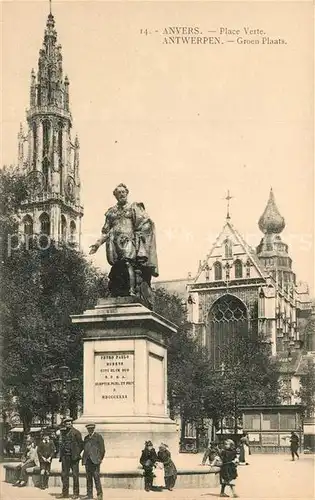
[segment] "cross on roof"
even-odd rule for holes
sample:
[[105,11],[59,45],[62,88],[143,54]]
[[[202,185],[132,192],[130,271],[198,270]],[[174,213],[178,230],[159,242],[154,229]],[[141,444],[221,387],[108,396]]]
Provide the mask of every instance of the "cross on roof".
[[228,221],[231,217],[230,216],[230,200],[234,197],[230,195],[230,191],[228,189],[227,193],[227,197],[226,195],[225,199],[227,202],[227,213],[226,218]]

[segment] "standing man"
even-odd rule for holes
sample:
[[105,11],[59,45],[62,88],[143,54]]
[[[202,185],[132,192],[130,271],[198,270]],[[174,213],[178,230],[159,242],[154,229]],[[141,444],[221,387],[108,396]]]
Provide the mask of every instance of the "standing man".
[[38,456],[40,464],[40,489],[48,489],[49,476],[51,468],[51,463],[53,458],[55,454],[55,447],[53,442],[50,437],[46,430],[42,439],[38,446]]
[[295,459],[295,455],[299,460],[298,447],[299,449],[299,438],[297,434],[293,431],[291,432],[290,443],[290,448],[292,457],[292,461],[296,460]]
[[62,494],[58,498],[69,498],[69,479],[70,469],[72,470],[73,480],[73,499],[79,499],[79,463],[83,446],[83,442],[81,433],[73,427],[71,418],[66,418],[63,422],[65,429],[62,434],[62,439],[60,445],[60,461],[62,465]]
[[87,493],[86,500],[93,500],[93,479],[94,479],[97,495],[97,500],[103,500],[103,494],[100,479],[100,465],[105,455],[105,447],[103,437],[99,433],[95,432],[95,423],[90,423],[86,425],[88,435],[84,439],[84,449],[82,461],[83,465],[85,465],[87,482]]

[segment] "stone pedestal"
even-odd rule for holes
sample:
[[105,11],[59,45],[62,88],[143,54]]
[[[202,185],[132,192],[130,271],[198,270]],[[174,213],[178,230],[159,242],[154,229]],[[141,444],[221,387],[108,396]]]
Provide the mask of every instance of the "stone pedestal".
[[96,423],[96,430],[104,436],[107,457],[138,457],[145,440],[150,439],[156,447],[162,442],[167,443],[172,453],[177,454],[179,438],[175,422],[169,418],[167,408],[167,359],[166,338],[177,331],[175,325],[143,306],[138,299],[127,298],[101,299],[95,308],[84,312],[84,314],[72,316],[72,322],[81,326],[84,330],[84,406],[83,415],[73,424],[86,435],[85,425],[92,421]]

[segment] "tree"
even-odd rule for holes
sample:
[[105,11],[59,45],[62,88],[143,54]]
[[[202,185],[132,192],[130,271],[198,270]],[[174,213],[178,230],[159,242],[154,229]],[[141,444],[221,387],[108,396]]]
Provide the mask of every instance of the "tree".
[[191,327],[186,320],[186,312],[179,295],[172,293],[168,293],[165,289],[161,288],[154,291],[154,310],[177,325],[179,330],[168,340],[168,396],[170,409],[170,413],[172,418],[179,414],[184,421],[190,420],[194,421],[202,417],[202,409],[203,389],[209,366],[209,364],[206,351],[191,334]]
[[300,397],[301,403],[305,408],[305,415],[307,418],[312,417],[315,409],[315,360],[312,358],[308,358],[306,366],[303,374],[300,379],[300,389],[297,395]]
[[270,356],[269,346],[256,339],[252,339],[245,335],[240,334],[231,338],[226,345],[222,346],[221,353],[222,364],[215,377],[215,382],[209,390],[207,397],[211,402],[218,403],[218,401],[220,406],[212,408],[212,413],[218,417],[233,417],[234,421],[234,432],[237,433],[237,421],[240,416],[239,408],[242,406],[265,404],[278,404],[279,391],[278,372],[278,366],[274,359]]
[[17,216],[18,210],[22,201],[27,197],[27,186],[26,177],[18,169],[13,166],[4,166],[0,171],[0,240],[1,262],[3,262],[8,254],[8,246],[10,238],[16,232]]
[[[23,244],[11,252],[4,251],[1,263],[1,276],[0,309],[2,326],[1,335],[1,350],[2,360],[1,387],[4,399],[10,403],[14,396],[25,430],[29,429],[33,417],[37,416],[43,419],[51,409],[52,403],[50,399],[49,382],[53,373],[53,367],[64,364],[70,367],[72,375],[82,379],[82,346],[80,329],[71,324],[70,315],[81,313],[87,308],[94,305],[100,290],[101,276],[87,261],[82,253],[72,247],[56,245],[52,242],[47,249],[41,250],[35,238],[27,247]],[[15,228],[14,214],[25,194],[25,185],[23,177],[13,169],[0,171],[0,191],[2,195],[1,212],[1,238],[3,243]]]

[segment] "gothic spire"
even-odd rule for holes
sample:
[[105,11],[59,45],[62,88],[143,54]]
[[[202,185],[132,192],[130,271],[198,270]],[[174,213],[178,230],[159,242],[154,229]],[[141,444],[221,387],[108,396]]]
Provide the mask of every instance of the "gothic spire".
[[48,15],[44,36],[43,45],[39,52],[37,79],[32,72],[31,83],[31,100],[30,104],[31,108],[45,106],[50,106],[67,111],[69,111],[68,101],[69,103],[68,89],[69,81],[63,78],[63,72],[61,46],[57,42],[57,32],[55,28],[55,20],[51,10],[51,2],[50,5],[50,11]]
[[281,215],[277,207],[275,200],[274,193],[271,187],[269,198],[265,209],[262,215],[259,220],[258,225],[261,231],[265,234],[277,234],[281,233],[285,226],[285,220]]

